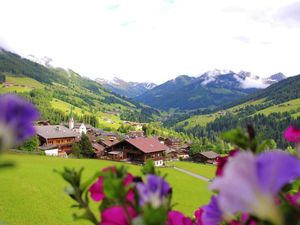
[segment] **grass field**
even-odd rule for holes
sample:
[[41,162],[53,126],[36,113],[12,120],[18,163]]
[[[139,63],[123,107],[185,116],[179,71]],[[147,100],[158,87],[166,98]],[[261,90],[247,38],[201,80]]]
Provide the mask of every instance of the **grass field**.
[[[205,126],[209,123],[214,121],[214,120],[220,116],[221,115],[217,112],[215,113],[208,114],[202,115],[197,115],[193,116],[186,120],[179,122],[178,125],[184,125],[184,129],[185,128],[189,129],[195,127],[196,125]],[[261,103],[266,100],[264,98],[258,100],[245,103],[235,106],[224,111],[230,112],[234,114],[240,109],[248,105],[256,105]],[[186,124],[186,125],[183,124],[187,123]]]
[[[73,211],[70,207],[72,200],[64,194],[63,190],[66,184],[59,175],[53,172],[53,169],[61,170],[64,166],[78,168],[85,167],[84,178],[87,178],[96,171],[108,166],[120,163],[100,160],[76,159],[64,159],[44,156],[20,155],[9,154],[2,157],[2,159],[14,161],[17,165],[11,169],[2,169],[0,175],[1,184],[0,187],[0,221],[8,225],[65,225],[88,224],[82,221],[74,222],[71,215]],[[210,197],[210,193],[207,188],[208,183],[202,181],[170,168],[162,168],[161,171],[168,174],[167,179],[173,187],[173,203],[178,203],[175,207],[175,209],[181,210],[188,215],[192,216],[193,213],[199,206],[208,202]],[[141,167],[129,165],[129,171],[135,175],[139,175]]]
[[6,76],[6,82],[9,83],[17,85],[23,85],[33,88],[43,88],[44,86],[43,84],[34,79],[32,79],[28,77],[22,77],[10,76]]
[[[258,114],[263,114],[268,115],[275,112],[277,113],[288,112],[286,111],[297,110],[299,107],[300,109],[300,99],[293,99],[295,100],[291,100],[278,105],[275,105],[259,111],[255,113]],[[299,112],[298,112],[295,114],[299,116]]]
[[[72,105],[68,103],[55,98],[53,98],[53,100],[51,102],[51,106],[56,109],[60,109],[61,110],[67,114],[69,114],[72,106],[73,109],[73,112],[81,116],[83,115],[82,113],[82,109]],[[85,114],[90,114],[89,112],[85,111]]]
[[26,77],[22,77],[12,76],[9,74],[5,74],[6,76],[6,83],[8,83],[14,85],[14,86],[7,87],[3,87],[3,85],[0,85],[0,93],[15,92],[28,92],[35,88],[43,88],[44,86],[44,85],[37,81],[33,79]]
[[186,170],[191,172],[208,178],[211,179],[215,177],[216,167],[217,166],[212,165],[198,164],[200,163],[187,162],[180,161],[176,162],[172,162],[169,164]]
[[15,86],[7,87],[3,87],[1,84],[0,89],[0,93],[7,93],[18,92],[16,93],[21,92],[28,92],[32,90],[32,88],[26,87]]

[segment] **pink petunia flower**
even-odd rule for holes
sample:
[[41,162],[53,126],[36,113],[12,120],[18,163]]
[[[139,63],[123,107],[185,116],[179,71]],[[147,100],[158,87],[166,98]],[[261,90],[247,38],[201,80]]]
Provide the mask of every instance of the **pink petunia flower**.
[[167,225],[194,225],[191,219],[187,217],[186,217],[181,213],[177,211],[170,211],[168,214],[168,216]]
[[[89,192],[91,193],[91,197],[93,200],[98,202],[99,201],[103,200],[105,197],[104,191],[103,189],[104,177],[102,176],[100,176],[94,184],[89,188]],[[127,186],[133,182],[133,175],[129,173],[128,173],[124,179],[123,182],[124,185]],[[127,194],[126,199],[129,201],[133,201],[134,199],[134,194],[132,190],[129,190]],[[102,172],[108,172],[110,171],[114,173],[116,172],[116,169],[113,165],[112,167],[108,167],[103,169]]]
[[299,130],[296,126],[292,125],[288,127],[284,132],[284,137],[287,141],[292,142],[294,142],[299,143],[300,141],[300,128]]
[[105,195],[103,189],[103,185],[104,177],[100,176],[96,182],[90,187],[89,191],[91,194],[91,198],[95,201],[102,201],[100,200],[104,199]]
[[295,194],[287,194],[286,198],[289,203],[294,206],[300,208],[300,188],[299,191]]
[[127,209],[128,214],[128,216],[125,210],[122,206],[113,206],[115,207],[108,208],[103,211],[101,215],[102,220],[101,221],[99,225],[129,225],[131,220],[137,216],[137,213],[130,207],[125,208]]
[[197,211],[196,210],[194,214],[196,221],[196,225],[203,225],[202,218],[203,212],[204,212],[203,208],[199,208]]

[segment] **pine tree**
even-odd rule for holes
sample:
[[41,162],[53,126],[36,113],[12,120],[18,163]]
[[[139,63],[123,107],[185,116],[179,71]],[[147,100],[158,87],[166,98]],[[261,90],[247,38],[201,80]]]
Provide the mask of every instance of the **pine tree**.
[[84,157],[88,158],[92,158],[96,155],[95,154],[93,150],[92,146],[87,136],[88,135],[82,134],[81,139],[79,143],[80,154]]

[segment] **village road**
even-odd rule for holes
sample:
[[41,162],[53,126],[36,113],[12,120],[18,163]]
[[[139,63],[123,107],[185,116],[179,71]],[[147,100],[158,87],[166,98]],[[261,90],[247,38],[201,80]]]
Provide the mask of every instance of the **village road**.
[[211,180],[205,177],[191,172],[184,169],[179,168],[174,166],[173,168],[176,170],[177,170],[186,174],[194,177],[201,180],[208,182]]

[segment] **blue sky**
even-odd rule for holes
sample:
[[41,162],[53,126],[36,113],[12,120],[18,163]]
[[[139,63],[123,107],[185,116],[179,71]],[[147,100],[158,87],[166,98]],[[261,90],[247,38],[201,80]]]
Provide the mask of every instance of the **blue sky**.
[[108,79],[114,76],[130,81],[150,81],[158,84],[182,74],[197,76],[208,70],[217,68],[238,71],[243,70],[250,71],[256,75],[265,77],[280,71],[289,76],[300,74],[300,64],[297,59],[300,51],[300,1],[290,0],[179,0],[125,0],[121,1],[109,0],[70,1],[66,0],[45,0],[41,1],[33,0],[5,0],[1,2],[0,25],[0,45],[24,56],[33,54],[39,57],[46,56],[53,58],[53,64],[67,68],[71,68],[83,75],[92,78],[100,77]]

